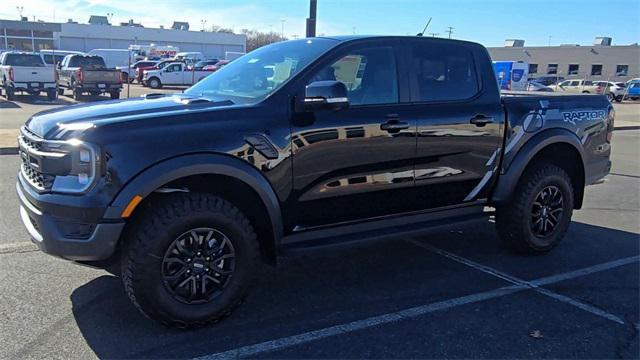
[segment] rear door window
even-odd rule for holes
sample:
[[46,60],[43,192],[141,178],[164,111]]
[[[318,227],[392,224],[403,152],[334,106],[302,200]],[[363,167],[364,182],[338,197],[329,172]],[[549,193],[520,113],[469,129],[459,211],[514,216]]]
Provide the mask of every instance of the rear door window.
[[412,82],[412,100],[420,102],[427,101],[452,101],[469,99],[479,93],[480,88],[472,52],[464,47],[446,44],[431,44],[421,41],[415,41],[410,48],[411,55],[409,61],[411,68],[410,78]]

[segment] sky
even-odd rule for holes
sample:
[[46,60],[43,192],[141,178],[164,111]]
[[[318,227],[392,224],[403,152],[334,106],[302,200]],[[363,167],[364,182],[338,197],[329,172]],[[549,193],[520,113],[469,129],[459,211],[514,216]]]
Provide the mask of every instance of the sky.
[[[347,0],[318,0],[318,18],[317,33],[326,35],[363,34],[413,35],[423,30],[429,18],[433,18],[426,33],[435,33],[442,37],[448,37],[447,27],[453,27],[452,37],[481,43],[486,46],[502,46],[506,38],[524,39],[527,46],[538,46],[568,44],[592,44],[595,36],[611,36],[615,45],[623,45],[640,42],[640,0]],[[171,26],[173,21],[188,21],[192,30],[200,30],[204,19],[206,27],[217,25],[239,31],[244,28],[281,33],[283,28],[286,37],[304,36],[305,22],[309,9],[309,0],[201,0],[173,1],[160,0],[144,1],[118,0],[2,0],[3,5],[0,9],[0,19],[19,19],[17,6],[22,6],[23,16],[42,20],[62,22],[69,18],[85,24],[91,14],[100,15],[113,14],[112,23],[127,22],[130,18],[148,27]]]

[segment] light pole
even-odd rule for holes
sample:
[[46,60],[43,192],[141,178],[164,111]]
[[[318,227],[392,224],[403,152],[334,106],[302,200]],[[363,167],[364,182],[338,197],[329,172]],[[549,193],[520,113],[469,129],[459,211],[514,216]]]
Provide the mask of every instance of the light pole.
[[553,36],[551,35],[549,35],[548,38],[548,45],[550,48],[551,44],[551,40]]
[[431,35],[433,37],[439,36],[439,33],[429,33],[429,35]]
[[22,16],[24,8],[23,6],[16,6],[16,8],[19,14],[20,20],[22,20]]
[[281,38],[284,39],[284,26],[286,19],[282,18],[281,21]]
[[107,13],[107,15],[109,23],[110,24],[112,23],[112,19],[114,14],[112,13]]
[[453,31],[454,28],[450,26],[448,28],[447,26],[447,31],[446,31],[448,34],[448,38],[451,39]]
[[205,25],[207,21],[208,20],[202,19],[201,19],[200,23],[201,21],[202,30],[200,31],[204,32],[205,30]]

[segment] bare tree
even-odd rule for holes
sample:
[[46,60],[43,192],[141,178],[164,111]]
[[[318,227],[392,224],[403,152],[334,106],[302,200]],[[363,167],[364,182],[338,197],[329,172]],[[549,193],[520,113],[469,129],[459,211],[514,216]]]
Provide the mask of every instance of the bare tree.
[[246,47],[246,51],[249,52],[263,46],[276,42],[283,41],[287,40],[287,38],[273,32],[261,32],[257,30],[242,29],[241,31],[247,38]]

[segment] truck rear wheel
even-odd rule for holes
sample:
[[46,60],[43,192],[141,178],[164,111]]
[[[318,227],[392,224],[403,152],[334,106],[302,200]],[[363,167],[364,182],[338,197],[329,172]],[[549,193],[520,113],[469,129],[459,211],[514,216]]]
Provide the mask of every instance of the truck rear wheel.
[[120,91],[111,91],[110,94],[110,98],[113,99],[119,99],[120,97]]
[[64,88],[60,87],[57,89],[57,93],[59,97],[60,96],[64,95]]
[[15,100],[15,91],[12,86],[7,86],[5,89],[6,93],[5,95],[7,100],[11,101]]
[[508,247],[517,252],[531,254],[540,254],[548,252],[562,240],[570,224],[573,208],[573,189],[571,180],[566,172],[560,167],[550,164],[538,164],[527,170],[522,176],[509,203],[498,207],[496,215],[496,224],[499,236]]
[[148,204],[136,221],[135,228],[131,230],[127,245],[123,252],[122,267],[122,277],[126,293],[134,304],[144,315],[167,325],[182,327],[198,326],[213,323],[227,316],[241,303],[254,279],[259,262],[259,251],[255,233],[249,221],[237,207],[217,196],[195,193],[169,194],[159,201]]
[[81,94],[82,96],[82,91],[79,89],[73,89],[73,99],[76,100],[80,100]]
[[57,98],[57,93],[55,89],[48,89],[46,92],[47,96],[47,100],[50,101],[55,101]]

